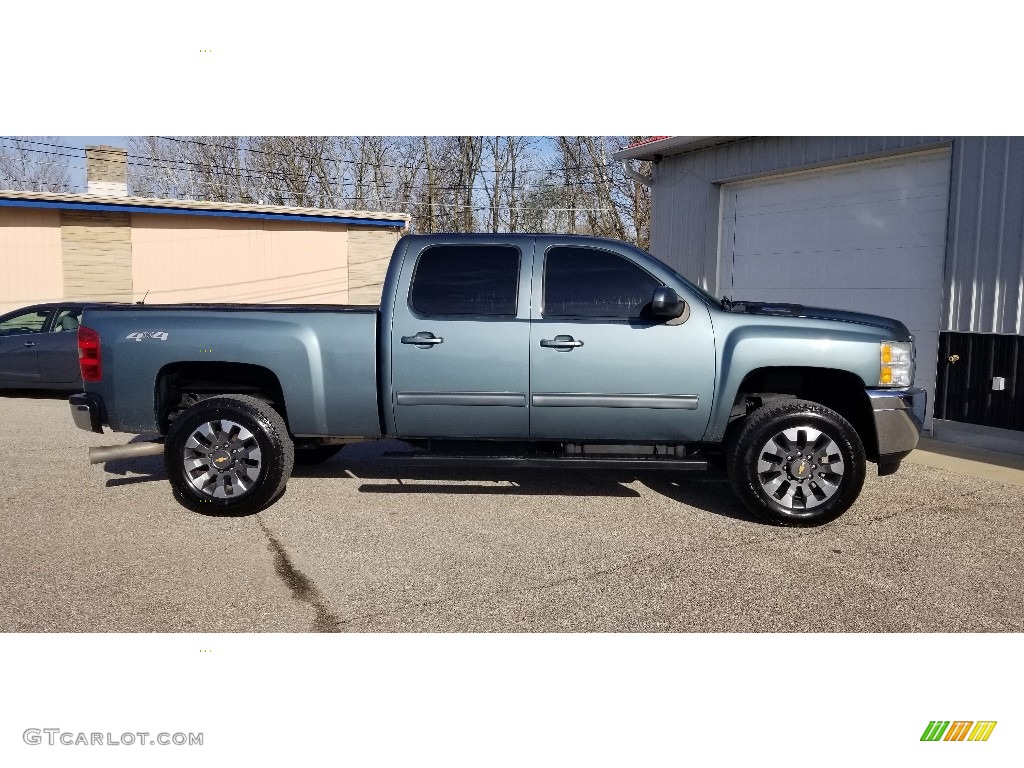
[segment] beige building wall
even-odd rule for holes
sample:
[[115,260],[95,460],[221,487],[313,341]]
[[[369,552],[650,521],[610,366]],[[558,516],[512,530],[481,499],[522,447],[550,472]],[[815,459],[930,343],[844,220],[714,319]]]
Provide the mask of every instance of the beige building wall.
[[60,217],[60,232],[63,260],[63,297],[70,300],[87,300],[128,302],[132,297],[132,249],[130,216],[123,213],[101,213],[74,211],[62,211]]
[[0,314],[34,303],[61,300],[63,296],[60,215],[59,211],[41,209],[2,207],[0,211]]
[[149,214],[132,214],[132,240],[134,300],[141,300],[148,290],[147,304],[189,302],[295,303],[348,303],[348,232],[345,225],[241,218]]
[[382,288],[387,269],[394,247],[400,236],[399,232],[391,228],[352,229],[349,234],[349,303],[379,305],[381,300]]

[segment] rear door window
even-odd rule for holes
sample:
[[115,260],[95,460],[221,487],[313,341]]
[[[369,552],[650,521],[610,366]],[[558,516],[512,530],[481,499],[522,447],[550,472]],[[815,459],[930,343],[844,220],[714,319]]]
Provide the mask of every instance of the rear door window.
[[410,302],[414,311],[423,316],[516,316],[517,298],[520,269],[520,251],[513,246],[483,245],[440,245],[426,248],[419,257],[412,282]]

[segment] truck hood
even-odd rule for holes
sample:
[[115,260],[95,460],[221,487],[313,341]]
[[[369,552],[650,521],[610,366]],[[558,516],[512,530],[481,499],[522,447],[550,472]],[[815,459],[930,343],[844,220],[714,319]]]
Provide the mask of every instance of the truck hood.
[[857,312],[784,303],[774,303],[740,300],[733,301],[723,298],[722,308],[733,313],[793,317],[852,323],[877,327],[893,333],[893,341],[911,337],[911,333],[903,323],[893,318]]

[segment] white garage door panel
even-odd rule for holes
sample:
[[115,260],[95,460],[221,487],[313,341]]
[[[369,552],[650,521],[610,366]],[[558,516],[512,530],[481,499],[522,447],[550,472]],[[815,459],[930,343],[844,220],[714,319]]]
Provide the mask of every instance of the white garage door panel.
[[931,423],[945,250],[950,162],[948,150],[897,156],[880,161],[844,165],[815,171],[723,186],[719,292],[732,298],[838,308],[894,317],[905,323],[918,340],[918,383],[929,390],[928,428]]
[[[892,284],[903,286],[914,285],[921,289],[942,290],[942,272],[934,270],[935,248],[931,247],[903,248],[895,259],[891,250],[881,249],[846,250],[823,254],[792,253],[780,252],[749,254],[736,254],[734,269],[734,286],[748,286],[777,285],[782,281],[799,284],[800,288],[810,289],[835,288],[837,275],[842,275],[843,286],[852,289],[878,287],[879,275],[885,274]],[[734,290],[735,298],[750,298]],[[724,293],[731,296],[727,282]]]
[[[788,206],[776,212],[744,210],[754,202],[744,195],[744,206],[737,211],[742,224],[737,227],[737,251],[749,254],[765,253],[766,243],[776,252],[811,254],[850,250],[842,244],[854,241],[857,248],[914,249],[924,246],[944,247],[944,232],[947,215],[944,196],[910,197],[899,200],[853,200],[841,206]],[[916,229],[908,229],[904,224],[909,216],[919,225]],[[793,223],[800,223],[799,228],[794,228]]]

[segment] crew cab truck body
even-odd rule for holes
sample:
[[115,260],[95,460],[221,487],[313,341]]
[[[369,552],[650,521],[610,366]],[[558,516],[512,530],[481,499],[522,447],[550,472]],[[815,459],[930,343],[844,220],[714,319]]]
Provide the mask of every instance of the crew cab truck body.
[[321,461],[350,441],[390,437],[408,441],[415,450],[392,457],[396,462],[579,467],[612,466],[674,470],[706,468],[708,459],[724,456],[733,488],[754,514],[771,523],[795,525],[822,524],[844,512],[858,497],[868,459],[887,475],[917,443],[924,415],[925,391],[913,387],[913,338],[898,320],[846,312],[715,299],[648,254],[622,242],[578,235],[408,235],[397,243],[384,284],[381,307],[228,305],[86,307],[79,341],[85,392],[71,398],[72,417],[83,429],[162,434],[164,445],[127,446],[122,454],[163,452],[176,499],[191,509],[235,514],[255,511],[273,502],[283,491],[294,461]]

